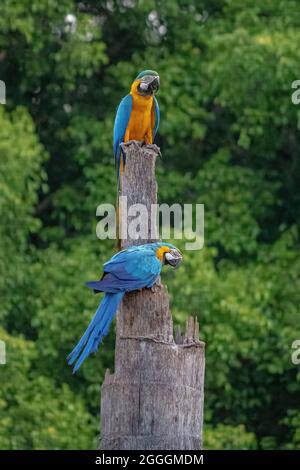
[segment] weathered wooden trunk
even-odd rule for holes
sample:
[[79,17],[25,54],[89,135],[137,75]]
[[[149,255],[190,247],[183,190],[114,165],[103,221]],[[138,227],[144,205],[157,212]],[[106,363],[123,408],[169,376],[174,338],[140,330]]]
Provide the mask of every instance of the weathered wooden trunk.
[[[199,340],[199,329],[197,321],[192,318],[188,320],[185,335],[178,332],[174,341],[172,317],[169,308],[169,300],[166,286],[159,284],[152,288],[126,294],[117,316],[115,363],[115,371],[113,375],[107,371],[101,394],[101,430],[100,449],[116,449],[123,450],[140,449],[144,450],[163,449],[196,450],[202,448],[202,436],[204,385],[204,343]],[[126,148],[126,167],[121,184],[121,196],[127,196],[127,208],[136,203],[146,204],[150,220],[151,204],[156,204],[157,192],[155,173],[156,152],[150,149],[140,148],[133,144]],[[156,235],[151,234],[151,223],[148,219],[148,234],[146,238],[137,240],[129,238],[121,242],[123,248],[133,244],[140,244],[157,240]]]

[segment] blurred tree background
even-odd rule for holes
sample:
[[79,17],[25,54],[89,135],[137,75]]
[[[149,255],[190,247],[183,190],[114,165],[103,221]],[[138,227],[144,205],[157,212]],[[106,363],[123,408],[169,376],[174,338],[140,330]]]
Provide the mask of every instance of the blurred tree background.
[[103,263],[115,249],[113,241],[99,241],[95,234],[97,204],[115,201],[116,182],[112,153],[112,131],[115,109],[138,71],[151,67],[161,75],[160,101],[162,117],[158,140],[164,158],[158,169],[160,202],[205,203],[205,248],[199,252],[184,252],[185,262],[179,272],[163,274],[168,284],[175,323],[183,324],[188,315],[197,313],[207,349],[205,416],[205,447],[227,449],[292,449],[300,447],[300,369],[291,363],[291,343],[299,338],[300,266],[299,241],[300,189],[300,107],[291,103],[291,83],[300,77],[300,27],[298,0],[128,0],[86,1],[64,0],[2,0],[0,20],[0,77],[7,85],[7,103],[0,106],[0,253],[1,267],[0,338],[7,344],[7,365],[0,367],[0,449],[95,449],[98,430],[99,389],[106,367],[113,367],[114,331],[110,333],[98,354],[87,361],[75,378],[67,366],[66,357],[86,327],[99,301],[84,287],[84,281],[98,277]]

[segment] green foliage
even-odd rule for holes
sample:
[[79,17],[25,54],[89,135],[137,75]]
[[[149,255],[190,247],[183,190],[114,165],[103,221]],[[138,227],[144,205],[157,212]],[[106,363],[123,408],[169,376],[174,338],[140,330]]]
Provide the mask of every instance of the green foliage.
[[0,213],[1,217],[0,232],[0,285],[1,295],[0,316],[1,320],[8,315],[9,311],[13,309],[14,301],[12,297],[12,291],[18,291],[26,280],[27,276],[28,250],[28,238],[40,229],[40,221],[34,215],[34,207],[38,201],[38,191],[40,187],[45,189],[46,174],[42,166],[46,153],[39,141],[34,125],[28,112],[23,107],[17,107],[13,112],[7,113],[2,105],[0,111]]
[[204,447],[213,449],[300,448],[300,421],[298,409],[300,386],[299,368],[291,363],[291,343],[299,337],[299,228],[300,212],[299,107],[291,104],[292,82],[300,77],[299,21],[296,1],[205,0],[127,1],[21,0],[17,2],[2,0],[0,23],[0,79],[6,82],[7,104],[0,107],[0,292],[0,339],[7,342],[8,364],[0,367],[0,449],[95,448],[99,402],[99,387],[107,367],[113,368],[114,330],[110,334],[98,354],[86,363],[74,378],[64,359],[89,322],[98,302],[84,287],[84,281],[99,277],[102,264],[114,251],[114,242],[101,242],[95,237],[96,209],[101,202],[115,203],[116,185],[111,146],[114,110],[138,71],[148,67],[159,71],[161,78],[160,104],[162,116],[158,139],[164,157],[158,169],[159,202],[205,203],[205,248],[200,252],[186,252],[183,241],[174,241],[183,249],[185,262],[178,272],[165,272],[162,279],[168,284],[175,321],[183,325],[188,315],[197,314],[207,350]]
[[210,159],[198,173],[195,179],[195,184],[200,190],[200,197],[205,206],[206,240],[208,244],[218,247],[222,254],[245,256],[257,253],[258,247],[258,238],[263,229],[259,226],[261,221],[276,208],[276,198],[278,183],[265,181],[263,171],[236,165],[230,166],[230,156],[226,149],[220,149],[217,153],[212,155]]
[[11,449],[85,449],[91,447],[94,438],[95,426],[93,419],[86,410],[86,403],[65,384],[55,385],[54,380],[41,375],[37,375],[32,365],[38,354],[34,344],[19,337],[12,337],[0,329],[1,339],[6,342],[7,354],[7,364],[1,368],[0,415],[1,432],[0,437],[0,449]]
[[237,450],[235,449],[243,450],[255,450],[257,447],[255,435],[251,433],[245,431],[245,427],[243,425],[233,426],[219,424],[214,428],[207,426],[205,433],[205,450]]

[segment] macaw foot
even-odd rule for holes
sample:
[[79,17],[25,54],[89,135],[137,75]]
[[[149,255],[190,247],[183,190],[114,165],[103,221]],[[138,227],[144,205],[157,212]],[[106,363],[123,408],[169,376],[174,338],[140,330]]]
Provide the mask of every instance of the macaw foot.
[[129,141],[121,143],[120,146],[123,151],[126,149],[124,148],[131,146],[129,145],[134,145],[136,148],[140,148],[142,146],[143,142],[144,141],[130,140]]
[[160,278],[157,280],[156,280],[152,287],[150,287],[151,292],[156,293],[154,292],[158,292],[157,291],[158,286],[159,288],[161,287],[161,283]]
[[153,150],[161,159],[162,157],[162,155],[159,147],[155,144],[145,144],[144,147],[148,149]]

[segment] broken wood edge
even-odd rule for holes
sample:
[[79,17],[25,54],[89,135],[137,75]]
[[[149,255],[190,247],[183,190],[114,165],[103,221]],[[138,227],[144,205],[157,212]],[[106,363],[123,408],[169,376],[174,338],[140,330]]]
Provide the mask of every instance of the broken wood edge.
[[[120,146],[122,150],[122,153],[126,155],[126,159],[128,154],[131,155],[131,154],[136,155],[136,153],[142,153],[146,155],[148,157],[154,157],[156,162],[158,156],[159,158],[161,154],[160,149],[160,147],[155,144],[153,148],[150,148],[144,145],[141,145],[141,142],[136,140],[132,140],[132,141],[125,143],[121,143]],[[125,172],[126,163],[125,162],[124,171]]]

